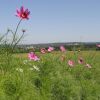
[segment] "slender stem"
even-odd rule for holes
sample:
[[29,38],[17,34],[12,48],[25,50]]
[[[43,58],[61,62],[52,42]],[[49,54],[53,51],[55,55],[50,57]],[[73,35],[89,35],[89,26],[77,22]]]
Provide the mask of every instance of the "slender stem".
[[12,46],[15,40],[16,35],[18,30],[18,28],[22,20],[22,18],[17,25],[16,29],[14,33],[13,40],[11,44]]
[[16,34],[19,26],[22,20],[22,18],[17,25],[15,32],[15,34]]
[[8,30],[13,34],[14,36],[14,32],[12,30]]
[[13,48],[13,50],[18,43],[23,37],[24,35],[24,31],[23,33],[14,45]]

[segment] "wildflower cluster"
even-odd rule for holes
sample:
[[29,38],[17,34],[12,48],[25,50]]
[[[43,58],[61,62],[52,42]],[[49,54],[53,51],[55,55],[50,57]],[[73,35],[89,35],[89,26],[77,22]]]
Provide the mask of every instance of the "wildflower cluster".
[[[28,58],[31,60],[35,61],[39,61],[40,59],[41,58],[34,53],[36,52],[31,52],[28,54]],[[78,64],[81,64],[88,68],[92,68],[90,64],[84,62],[86,61],[81,57],[79,57],[77,61]],[[47,49],[45,48],[41,48],[40,51],[42,54],[48,53],[52,52],[51,53],[54,51],[54,47],[48,47]],[[75,63],[76,64],[74,60],[70,59],[67,61],[68,66],[72,68],[73,67],[75,67]],[[60,46],[59,48],[61,52],[66,52],[66,48],[64,46]],[[61,57],[61,61],[65,61],[66,60],[66,56],[64,53]]]

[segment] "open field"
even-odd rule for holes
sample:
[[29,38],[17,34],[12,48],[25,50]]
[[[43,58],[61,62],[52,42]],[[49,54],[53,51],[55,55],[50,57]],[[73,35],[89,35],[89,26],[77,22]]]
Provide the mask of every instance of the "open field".
[[[0,100],[100,100],[100,51],[85,51],[77,52],[69,51],[65,52],[57,51],[59,52],[54,51],[50,53],[43,54],[36,52],[40,59],[39,61],[33,61],[29,60],[28,55],[27,53],[21,54],[15,54],[10,57],[6,63],[6,56],[0,56]],[[74,65],[75,66],[71,67],[67,63],[69,59],[74,61]],[[84,61],[84,64],[79,64],[78,61],[79,57],[82,57]],[[91,68],[86,67],[85,65],[86,63],[91,65]],[[2,58],[4,62],[2,62]],[[61,58],[64,57],[63,59]]]
[[[100,0],[13,0],[10,3],[9,0],[1,0],[0,5],[1,9],[0,24],[1,22],[0,31],[0,100],[100,100],[100,33],[99,35],[100,29]],[[16,23],[13,17],[17,17]]]

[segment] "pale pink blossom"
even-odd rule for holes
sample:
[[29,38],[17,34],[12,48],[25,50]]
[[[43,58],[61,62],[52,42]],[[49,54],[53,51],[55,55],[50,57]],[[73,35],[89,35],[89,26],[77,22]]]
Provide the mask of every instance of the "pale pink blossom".
[[95,45],[100,48],[100,44]]
[[45,48],[41,48],[40,52],[41,50],[41,53],[45,54],[46,53],[46,49]]
[[40,60],[38,56],[33,52],[30,52],[28,55],[29,59],[32,60],[36,61]]
[[84,62],[83,58],[79,58],[78,61],[79,64],[83,64]]
[[60,46],[60,50],[63,52],[67,51],[66,50],[64,46]]
[[84,65],[88,68],[92,68],[90,64],[88,64]]
[[74,61],[70,60],[68,60],[68,65],[71,67],[75,66],[74,65]]
[[49,47],[48,50],[48,52],[52,52],[54,49],[54,47]]

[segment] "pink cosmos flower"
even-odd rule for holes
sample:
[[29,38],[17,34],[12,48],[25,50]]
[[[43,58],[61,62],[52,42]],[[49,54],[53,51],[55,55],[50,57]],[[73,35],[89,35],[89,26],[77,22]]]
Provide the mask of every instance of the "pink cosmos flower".
[[55,49],[53,47],[49,47],[48,50],[48,52],[51,52]]
[[84,63],[83,58],[79,58],[78,61],[79,64],[83,64]]
[[100,44],[95,45],[100,48]]
[[28,9],[24,9],[23,5],[20,9],[20,10],[17,9],[16,13],[17,12],[16,16],[22,19],[29,19],[30,10],[29,12]]
[[63,52],[67,51],[66,50],[64,46],[60,46],[60,50]]
[[68,65],[71,67],[75,66],[74,65],[74,61],[70,60],[68,60]]
[[84,65],[88,68],[92,68],[90,64],[88,64]]
[[33,52],[30,52],[28,55],[28,56],[30,60],[39,61],[40,60],[38,56]]
[[45,54],[46,53],[46,49],[45,48],[41,48],[40,52],[41,50],[41,53]]

